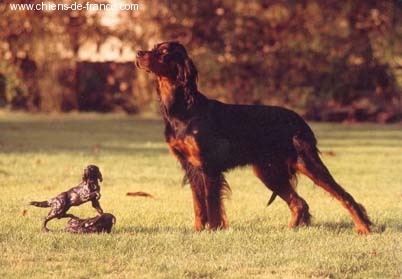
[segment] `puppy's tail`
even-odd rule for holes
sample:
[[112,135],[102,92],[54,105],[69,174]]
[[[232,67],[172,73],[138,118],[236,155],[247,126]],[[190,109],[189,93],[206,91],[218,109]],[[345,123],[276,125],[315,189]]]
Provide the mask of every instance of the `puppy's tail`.
[[36,201],[32,201],[28,203],[30,204],[28,205],[32,205],[38,207],[50,207],[50,205],[48,201],[39,201],[41,202]]

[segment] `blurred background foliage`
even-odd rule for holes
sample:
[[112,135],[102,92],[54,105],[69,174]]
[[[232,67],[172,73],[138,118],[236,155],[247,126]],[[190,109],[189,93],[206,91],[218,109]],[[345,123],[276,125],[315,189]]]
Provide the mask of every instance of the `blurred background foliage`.
[[[158,41],[177,40],[185,44],[199,71],[200,90],[208,96],[232,103],[270,104],[291,107],[309,119],[329,121],[366,121],[393,122],[402,120],[402,0],[347,0],[343,1],[327,0],[258,0],[240,1],[230,0],[136,1],[139,5],[139,11],[101,12],[75,11],[11,11],[9,3],[40,3],[40,1],[13,1],[5,0],[0,3],[0,106],[36,112],[88,110],[137,112],[154,108],[154,84],[151,77],[133,67],[136,49],[149,49]],[[124,0],[114,0],[120,4]]]

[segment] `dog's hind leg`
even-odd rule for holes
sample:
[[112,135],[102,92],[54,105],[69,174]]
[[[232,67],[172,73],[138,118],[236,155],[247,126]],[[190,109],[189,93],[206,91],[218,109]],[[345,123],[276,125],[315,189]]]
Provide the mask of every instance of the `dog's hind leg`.
[[300,197],[295,190],[292,184],[294,178],[292,172],[289,171],[289,165],[285,162],[279,163],[275,161],[275,164],[263,163],[254,165],[253,167],[255,175],[270,189],[276,194],[280,196],[288,205],[291,211],[292,216],[288,226],[291,228],[303,225],[309,225],[311,217],[308,205],[305,200]]
[[47,228],[47,223],[51,220],[58,217],[59,216],[56,210],[52,208],[53,209],[49,212],[48,216],[45,217],[44,220],[43,224],[42,229],[43,232],[47,232],[51,231]]
[[319,156],[318,151],[315,147],[311,147],[304,143],[297,142],[296,147],[298,150],[298,158],[296,166],[297,170],[309,177],[315,184],[323,188],[339,201],[348,210],[351,215],[358,233],[361,234],[366,234],[370,232],[371,221],[369,219],[363,206],[355,201],[353,197],[340,186],[334,179],[322,161]]
[[55,218],[59,218],[57,219],[69,217],[74,218],[75,216],[71,214],[66,214],[66,213],[70,207],[67,203],[67,199],[59,196],[58,196],[49,201],[49,205],[51,206],[51,210],[49,211],[48,216],[44,218],[44,220],[42,230],[44,232],[49,232],[49,230],[47,227],[47,223],[51,220]]
[[44,218],[44,220],[42,230],[43,232],[47,232],[51,231],[47,228],[47,223],[51,220],[57,218],[57,219],[66,218],[78,218],[78,217],[72,214],[65,214],[67,213],[61,214],[59,213],[54,210],[51,210],[48,215],[48,216]]

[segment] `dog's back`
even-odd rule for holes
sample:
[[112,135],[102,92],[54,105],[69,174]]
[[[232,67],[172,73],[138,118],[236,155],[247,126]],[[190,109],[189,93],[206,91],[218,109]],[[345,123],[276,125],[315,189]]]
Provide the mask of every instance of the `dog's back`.
[[[71,207],[72,206],[78,206],[84,203],[89,201],[98,196],[100,196],[99,191],[99,186],[91,187],[87,184],[82,182],[76,186],[71,188],[67,191],[60,193],[55,197],[45,201],[32,201],[28,204],[38,207],[44,207],[44,208],[48,207],[59,206],[58,205]],[[95,188],[97,190],[91,190]]]
[[202,150],[201,154],[204,160],[208,162],[207,168],[213,168],[218,171],[224,171],[242,165],[253,164],[279,157],[284,157],[296,159],[297,155],[297,151],[293,144],[295,140],[306,142],[315,151],[317,142],[311,129],[299,115],[292,111],[279,107],[272,106],[240,105],[225,104],[214,100],[207,99],[200,111],[200,116],[191,121],[184,133],[196,133],[197,140]]

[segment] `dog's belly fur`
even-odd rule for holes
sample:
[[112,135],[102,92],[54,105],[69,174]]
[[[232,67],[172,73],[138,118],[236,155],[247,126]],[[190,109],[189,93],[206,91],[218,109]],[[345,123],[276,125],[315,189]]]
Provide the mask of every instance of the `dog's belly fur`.
[[[211,138],[206,146],[201,146],[199,154],[202,158],[203,166],[205,169],[212,168],[217,170],[224,171],[240,166],[267,162],[281,158],[289,157],[296,158],[297,154],[295,148],[289,148],[293,146],[288,144],[283,144],[283,142],[269,141],[270,139],[265,140],[262,138],[257,140],[249,138],[237,141],[230,141],[222,137],[220,138]],[[285,141],[287,141],[287,142],[291,141],[291,137]]]

